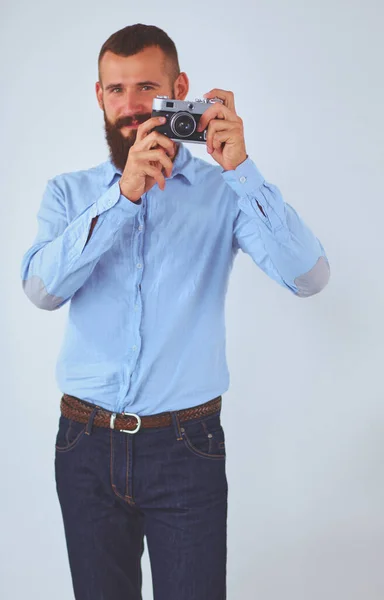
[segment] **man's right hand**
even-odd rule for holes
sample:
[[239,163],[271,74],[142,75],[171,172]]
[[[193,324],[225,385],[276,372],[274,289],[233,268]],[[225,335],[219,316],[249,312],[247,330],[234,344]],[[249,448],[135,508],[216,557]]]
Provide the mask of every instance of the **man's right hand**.
[[125,197],[134,202],[138,201],[142,195],[158,183],[160,189],[164,192],[165,184],[165,179],[163,172],[167,177],[171,177],[173,163],[170,157],[174,157],[176,148],[176,144],[166,136],[156,131],[150,131],[155,127],[164,122],[158,117],[153,117],[144,122],[138,127],[136,141],[129,151],[127,162],[123,172],[119,183],[121,192]]

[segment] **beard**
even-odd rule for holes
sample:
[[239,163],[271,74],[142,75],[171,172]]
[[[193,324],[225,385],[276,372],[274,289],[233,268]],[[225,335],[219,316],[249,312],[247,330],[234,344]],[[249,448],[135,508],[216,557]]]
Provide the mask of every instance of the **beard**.
[[124,136],[121,131],[122,127],[126,126],[130,126],[134,123],[140,124],[151,118],[151,113],[139,114],[119,119],[114,123],[111,123],[108,119],[104,109],[105,136],[109,149],[109,155],[112,162],[117,169],[123,172],[127,161],[130,148],[134,145],[137,135],[137,130],[132,130],[128,132],[128,135]]
[[[109,149],[109,153],[110,159],[116,168],[122,172],[124,171],[130,149],[135,143],[137,136],[137,129],[128,131],[128,135],[124,136],[121,131],[122,127],[136,124],[140,125],[152,117],[152,113],[146,113],[136,114],[118,119],[113,123],[109,121],[106,115],[105,109],[103,109],[105,129],[105,136]],[[175,91],[172,88],[172,93],[170,97],[174,98]]]

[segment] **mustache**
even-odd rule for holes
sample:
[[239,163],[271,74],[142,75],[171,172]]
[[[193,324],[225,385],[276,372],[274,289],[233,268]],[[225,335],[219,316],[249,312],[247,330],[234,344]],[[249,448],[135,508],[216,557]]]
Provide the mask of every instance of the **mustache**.
[[140,125],[146,121],[150,118],[151,118],[151,113],[144,113],[146,114],[141,114],[124,117],[120,119],[116,120],[115,127],[119,129],[125,126],[130,126],[137,123]]

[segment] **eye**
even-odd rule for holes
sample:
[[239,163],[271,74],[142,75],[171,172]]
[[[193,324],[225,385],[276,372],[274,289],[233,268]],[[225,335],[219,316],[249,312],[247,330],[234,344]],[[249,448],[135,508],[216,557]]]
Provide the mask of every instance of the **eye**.
[[112,93],[117,92],[115,91],[119,91],[123,88],[119,87],[114,88],[112,89]]
[[145,85],[147,86],[143,86],[142,89],[147,88],[151,90],[155,88],[152,86]]

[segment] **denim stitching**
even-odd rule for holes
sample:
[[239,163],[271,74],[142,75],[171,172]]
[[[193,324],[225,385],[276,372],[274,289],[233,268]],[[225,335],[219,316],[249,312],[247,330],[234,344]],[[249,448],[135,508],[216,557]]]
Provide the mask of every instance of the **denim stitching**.
[[[84,428],[80,431],[76,438],[68,445],[63,448],[60,447],[55,444],[55,448],[58,452],[63,453],[73,449],[77,444],[78,443],[85,432],[85,425],[84,423]],[[68,442],[68,435],[71,427],[71,423],[70,423],[66,432],[66,434],[65,438]]]
[[121,495],[117,489],[117,487],[113,480],[113,472],[114,460],[113,439],[113,432],[111,429],[110,434],[110,445],[111,449],[110,468],[110,472],[111,486],[113,491],[115,495],[121,499],[129,504],[135,504],[130,496],[125,496]]
[[180,428],[180,423],[177,410],[173,413],[172,420],[174,425],[176,422],[177,434],[178,434],[177,441],[182,441],[182,436]]
[[208,454],[211,455],[213,454],[213,437],[211,436],[209,436],[209,432],[205,421],[202,421],[201,424],[204,432],[208,439]]
[[212,454],[210,455],[202,452],[198,450],[193,446],[184,429],[183,435],[184,443],[187,448],[192,452],[199,456],[203,457],[204,458],[218,460],[218,459],[222,459],[222,460],[226,458],[226,454]]
[[[129,441],[130,441],[128,437],[126,437],[125,442],[126,440],[126,452],[127,450],[126,457],[126,490],[125,497],[129,503],[134,504],[133,498],[129,493],[129,462],[130,458],[129,445]],[[124,434],[128,436],[130,434]]]

